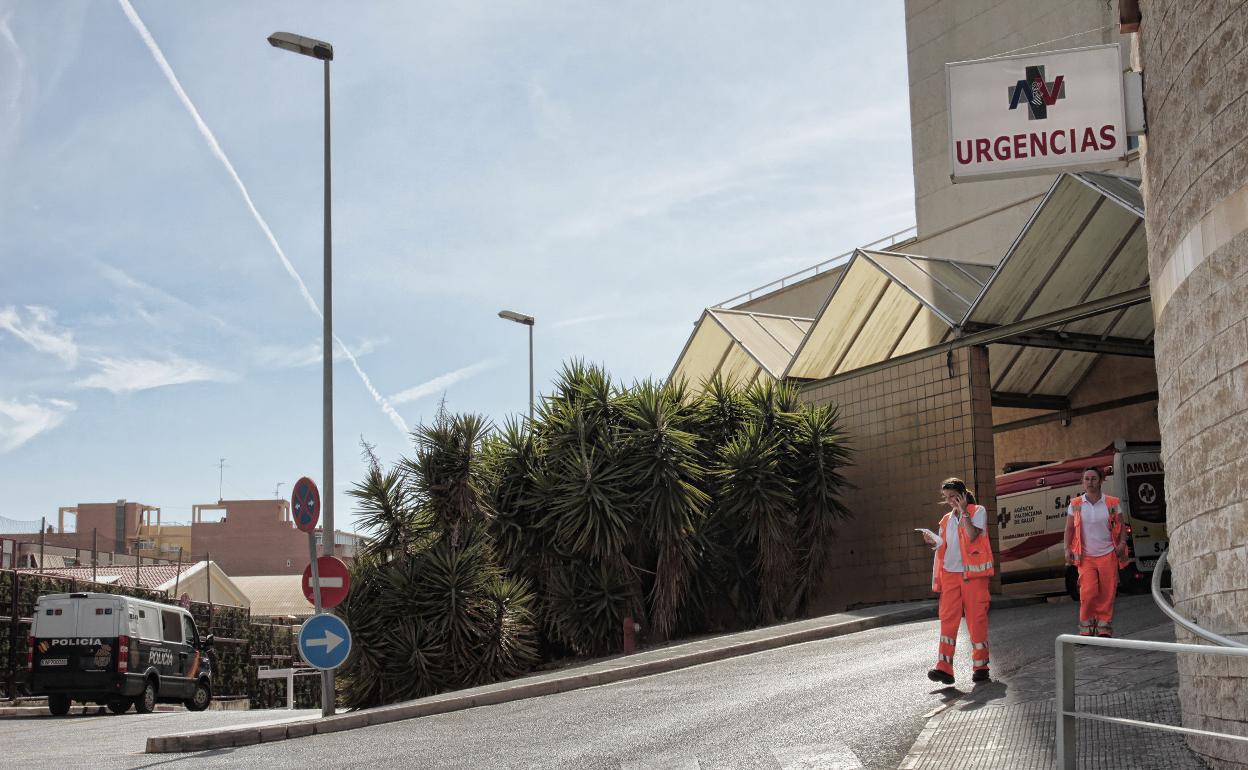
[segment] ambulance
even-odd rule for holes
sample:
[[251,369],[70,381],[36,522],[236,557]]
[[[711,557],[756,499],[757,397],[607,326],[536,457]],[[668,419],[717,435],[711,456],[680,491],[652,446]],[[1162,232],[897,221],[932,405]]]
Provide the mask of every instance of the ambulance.
[[1158,558],[1168,545],[1163,469],[1159,443],[1133,443],[1120,440],[1094,455],[1037,466],[996,477],[999,543],[998,554],[1003,591],[1010,593],[1066,593],[1078,600],[1077,568],[1064,564],[1064,534],[1070,498],[1082,494],[1081,475],[1087,467],[1099,467],[1105,475],[1102,493],[1120,498],[1130,558],[1128,566],[1120,571],[1120,587],[1130,591],[1146,587]]
[[47,696],[50,713],[59,716],[69,713],[72,701],[99,703],[118,715],[133,706],[139,714],[153,711],[157,702],[180,702],[193,712],[207,709],[212,697],[212,668],[207,651],[213,646],[213,635],[201,637],[190,613],[181,607],[119,595],[92,593],[47,594],[36,601],[27,659],[32,694]]

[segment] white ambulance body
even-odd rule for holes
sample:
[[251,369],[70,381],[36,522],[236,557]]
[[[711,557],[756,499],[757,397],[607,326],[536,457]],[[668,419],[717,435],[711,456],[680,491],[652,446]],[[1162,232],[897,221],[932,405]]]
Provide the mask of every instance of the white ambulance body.
[[1093,455],[1032,468],[996,477],[999,543],[998,557],[1003,590],[1010,593],[1077,593],[1076,572],[1064,560],[1064,532],[1070,498],[1083,493],[1081,479],[1084,468],[1098,467],[1106,474],[1102,493],[1120,498],[1132,562],[1119,574],[1125,588],[1141,587],[1150,579],[1153,566],[1168,543],[1165,521],[1164,473],[1158,443],[1133,444],[1119,441],[1112,447]]

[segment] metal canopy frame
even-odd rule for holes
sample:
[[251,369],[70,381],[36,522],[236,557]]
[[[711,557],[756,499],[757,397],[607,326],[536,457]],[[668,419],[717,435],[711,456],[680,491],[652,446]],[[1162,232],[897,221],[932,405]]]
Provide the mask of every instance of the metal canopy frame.
[[[744,384],[751,384],[764,374],[779,380],[785,367],[813,323],[813,319],[723,308],[705,308],[669,375],[670,380],[677,375],[698,338],[706,328],[713,328],[723,335],[725,343],[712,370],[712,375],[719,374],[737,350],[736,358],[750,361],[757,368]],[[783,359],[783,365],[777,366],[777,359]]]

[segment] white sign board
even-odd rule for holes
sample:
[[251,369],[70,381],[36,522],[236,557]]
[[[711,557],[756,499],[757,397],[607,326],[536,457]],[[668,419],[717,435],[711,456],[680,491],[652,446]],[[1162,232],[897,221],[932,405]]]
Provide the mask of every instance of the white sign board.
[[1010,176],[1053,173],[1087,167],[1103,167],[1124,161],[1128,150],[1124,111],[1123,74],[1118,45],[1112,44],[1078,49],[946,64],[949,107],[951,177],[954,182]]

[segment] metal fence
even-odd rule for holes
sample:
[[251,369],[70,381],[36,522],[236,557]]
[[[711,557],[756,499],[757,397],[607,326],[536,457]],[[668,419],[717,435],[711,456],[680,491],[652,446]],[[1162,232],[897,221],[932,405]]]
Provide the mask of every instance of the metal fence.
[[1057,693],[1055,751],[1059,770],[1075,770],[1076,764],[1079,719],[1095,720],[1129,727],[1158,730],[1196,737],[1220,739],[1248,743],[1248,736],[1217,732],[1080,711],[1075,706],[1075,648],[1080,645],[1132,650],[1152,651],[1248,658],[1248,645],[1211,632],[1181,616],[1164,596],[1160,585],[1168,551],[1163,552],[1155,565],[1152,581],[1152,591],[1154,599],[1163,612],[1180,626],[1212,644],[1192,644],[1082,636],[1067,634],[1060,635],[1055,639],[1056,687]]

